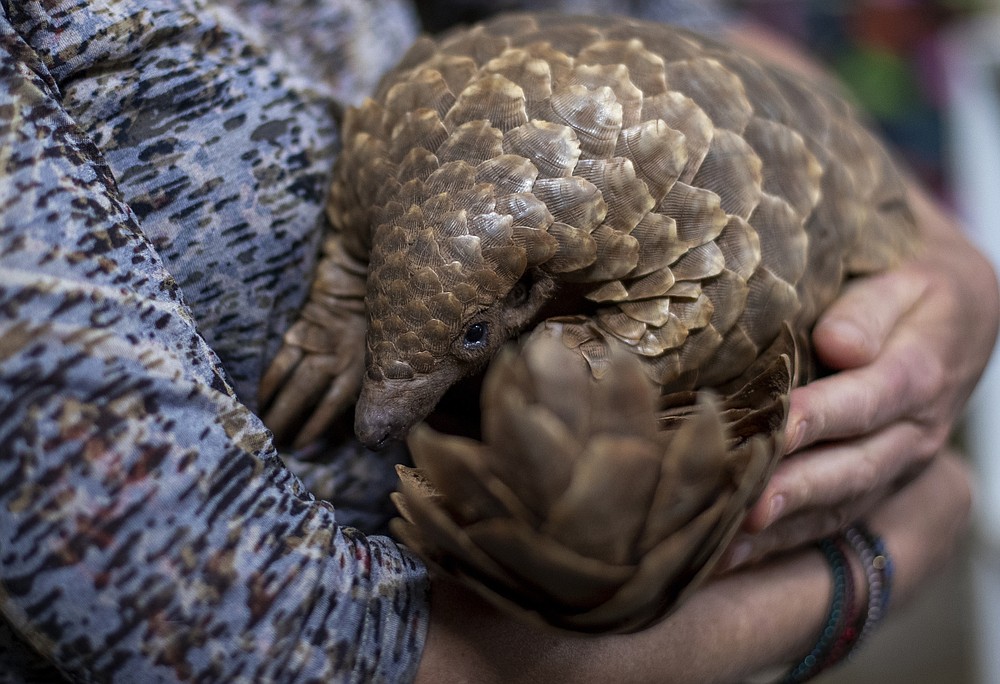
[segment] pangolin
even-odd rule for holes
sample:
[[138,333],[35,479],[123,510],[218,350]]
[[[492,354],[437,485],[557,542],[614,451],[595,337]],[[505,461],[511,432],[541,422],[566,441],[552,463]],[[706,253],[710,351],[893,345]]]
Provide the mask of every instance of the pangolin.
[[[365,103],[347,111],[327,210],[332,225],[308,301],[261,385],[269,423],[280,438],[304,421],[300,436],[311,439],[354,401],[356,436],[372,447],[407,434],[458,380],[485,367],[507,342],[534,329],[520,361],[508,357],[484,397],[484,437],[515,452],[536,449],[529,441],[517,446],[505,431],[552,441],[553,427],[542,429],[518,413],[540,409],[557,418],[582,451],[603,439],[611,453],[630,440],[656,446],[656,481],[689,476],[714,483],[686,520],[702,520],[688,541],[666,554],[685,587],[702,575],[781,454],[781,432],[789,387],[811,376],[807,331],[848,277],[885,268],[915,248],[918,238],[900,175],[884,148],[859,122],[852,108],[831,84],[806,81],[704,37],[669,26],[622,18],[508,14],[436,38],[422,37]],[[502,584],[512,567],[552,567],[523,560],[531,547],[520,531],[471,543],[465,530],[514,494],[535,503],[506,505],[506,515],[537,531],[545,527],[553,506],[469,464],[470,454],[491,450],[478,442],[455,442],[422,429],[411,442],[418,466],[445,451],[464,482],[443,487],[472,503],[449,502],[438,488],[448,469],[438,465],[403,473],[404,537],[435,561],[501,603],[528,605],[547,622],[586,630],[635,629],[665,614],[681,591],[677,586],[650,588],[637,609],[600,608],[632,575],[683,524],[618,549],[601,562],[634,571],[613,573],[555,599],[560,583],[525,577]],[[721,471],[733,497],[711,524],[694,515],[722,497]],[[587,476],[599,484],[614,474],[606,465]],[[514,477],[527,489],[540,464]],[[646,400],[640,377],[648,378],[659,398]],[[602,389],[587,390],[578,377],[581,368]],[[668,496],[646,492],[643,517],[650,526],[649,500]],[[648,407],[648,424],[625,414]],[[517,455],[499,450],[509,472]],[[554,495],[572,488],[564,472]],[[584,567],[578,556],[564,558],[566,567]],[[661,431],[649,430],[657,409]],[[718,399],[697,399],[709,387]],[[497,553],[484,561],[483,543]]]

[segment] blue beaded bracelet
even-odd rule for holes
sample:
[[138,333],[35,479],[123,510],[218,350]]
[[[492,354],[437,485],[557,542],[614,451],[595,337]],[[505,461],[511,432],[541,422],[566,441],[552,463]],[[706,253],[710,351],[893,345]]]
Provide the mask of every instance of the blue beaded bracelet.
[[849,600],[853,593],[853,577],[844,554],[834,539],[824,539],[817,543],[831,569],[833,577],[833,588],[829,616],[816,644],[800,663],[790,670],[781,681],[784,684],[795,684],[806,681],[817,674],[824,666],[830,651],[838,639],[848,621],[848,614],[850,609]]
[[868,605],[866,615],[852,648],[853,651],[886,615],[890,596],[894,568],[882,539],[872,534],[865,525],[858,523],[845,530],[845,538],[857,554],[865,571],[868,587]]
[[[833,578],[833,591],[829,616],[817,642],[809,654],[780,681],[784,684],[795,684],[806,681],[850,656],[886,614],[890,598],[894,567],[882,539],[871,533],[863,523],[856,523],[838,537],[821,540],[817,545],[830,566]],[[863,609],[854,616],[854,579],[844,550],[853,551],[858,557],[864,571],[867,585],[867,600]]]

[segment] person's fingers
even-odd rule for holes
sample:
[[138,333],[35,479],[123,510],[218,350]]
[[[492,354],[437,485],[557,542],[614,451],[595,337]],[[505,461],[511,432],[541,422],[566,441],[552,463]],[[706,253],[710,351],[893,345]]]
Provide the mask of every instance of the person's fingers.
[[920,300],[926,285],[917,272],[904,268],[849,282],[838,297],[819,318],[813,332],[813,341],[817,355],[829,366],[836,369],[856,368],[870,363],[876,359],[890,335],[897,325]]
[[833,534],[869,513],[889,493],[885,487],[866,492],[859,498],[842,501],[833,506],[804,510],[781,520],[765,530],[753,533],[741,532],[733,540],[720,562],[720,571],[727,571],[736,567],[756,562],[770,555],[793,549]]
[[906,325],[898,325],[891,331],[875,361],[859,368],[844,370],[796,389],[792,393],[786,433],[788,454],[819,441],[857,437],[870,433],[900,419],[926,424],[937,441],[949,429],[957,406],[954,384],[958,381],[946,366],[958,331],[943,329],[938,304],[929,296],[906,314]]
[[821,441],[856,437],[868,434],[900,419],[924,423],[947,430],[951,422],[938,416],[943,407],[950,407],[949,377],[939,353],[922,333],[923,327],[909,325],[892,333],[875,362],[859,368],[842,371],[793,390],[786,429],[787,449],[790,453]]
[[910,422],[898,422],[867,437],[836,442],[804,451],[785,459],[779,464],[760,497],[748,515],[745,527],[750,530],[763,530],[780,520],[807,508],[834,507],[865,497],[870,491],[883,491],[891,484],[923,467],[940,447],[921,426]]
[[753,534],[741,533],[734,539],[720,561],[717,571],[724,572],[758,561],[772,554],[795,548],[833,534],[859,519],[868,519],[873,530],[886,538],[890,553],[898,557],[898,562],[907,566],[907,586],[912,586],[922,577],[948,558],[961,530],[967,526],[971,507],[971,479],[968,466],[961,458],[952,454],[942,453],[933,458],[921,471],[897,490],[893,487],[874,490],[852,501],[830,508],[809,509],[781,521],[765,531]]

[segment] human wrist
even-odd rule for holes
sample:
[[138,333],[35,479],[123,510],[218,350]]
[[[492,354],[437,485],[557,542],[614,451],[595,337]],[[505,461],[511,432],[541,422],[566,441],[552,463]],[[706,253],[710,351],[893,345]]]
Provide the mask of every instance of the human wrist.
[[816,545],[829,567],[832,585],[829,613],[825,623],[811,649],[779,680],[784,684],[796,684],[807,681],[846,660],[860,645],[886,614],[891,588],[893,565],[882,539],[872,533],[864,523],[858,522],[834,536],[820,540]]

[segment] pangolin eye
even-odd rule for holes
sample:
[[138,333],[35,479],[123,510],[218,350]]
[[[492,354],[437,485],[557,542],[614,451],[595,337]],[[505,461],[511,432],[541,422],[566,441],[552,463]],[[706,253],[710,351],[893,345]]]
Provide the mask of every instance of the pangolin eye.
[[488,339],[488,325],[484,322],[478,322],[469,326],[466,331],[463,341],[465,348],[470,349],[478,349],[486,346]]

